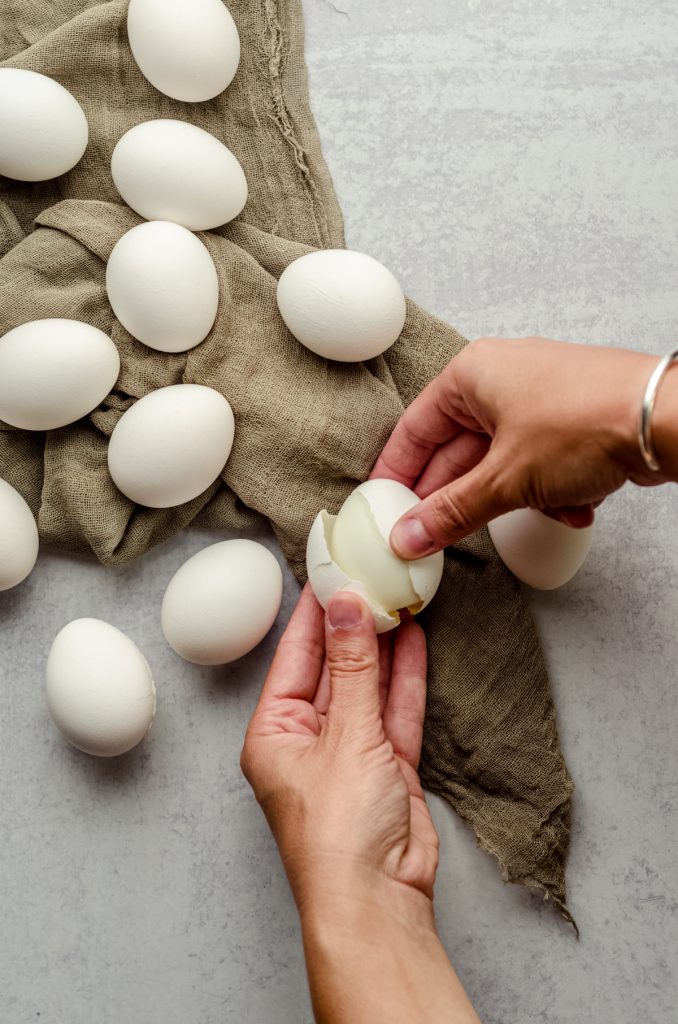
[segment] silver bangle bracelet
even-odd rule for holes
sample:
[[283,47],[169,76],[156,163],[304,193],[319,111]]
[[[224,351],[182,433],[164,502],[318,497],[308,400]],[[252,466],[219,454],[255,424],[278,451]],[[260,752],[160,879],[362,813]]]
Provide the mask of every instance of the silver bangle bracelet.
[[651,427],[654,408],[659,387],[669,367],[678,360],[678,348],[663,357],[655,368],[648,382],[643,399],[640,425],[638,435],[639,446],[647,468],[653,472],[660,472],[660,467],[653,444]]

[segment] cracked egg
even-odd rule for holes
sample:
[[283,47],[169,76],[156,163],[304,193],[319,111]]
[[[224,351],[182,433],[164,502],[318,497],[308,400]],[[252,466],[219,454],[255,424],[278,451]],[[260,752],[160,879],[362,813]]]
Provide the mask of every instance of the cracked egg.
[[357,593],[370,605],[379,634],[399,626],[401,611],[406,609],[412,614],[417,614],[429,604],[438,589],[443,574],[444,556],[442,551],[410,563],[401,559],[390,549],[389,538],[393,525],[408,511],[421,501],[413,492],[397,481],[377,479],[364,482],[351,493],[335,517],[323,509],[313,523],[307,542],[307,570],[310,583],[320,604],[326,609],[333,594],[343,590]]

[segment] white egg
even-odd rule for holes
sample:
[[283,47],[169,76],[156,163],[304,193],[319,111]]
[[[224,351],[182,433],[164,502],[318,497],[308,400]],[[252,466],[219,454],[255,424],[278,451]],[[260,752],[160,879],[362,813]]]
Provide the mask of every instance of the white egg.
[[389,539],[393,526],[407,511],[419,504],[420,499],[402,484],[389,480],[371,480],[362,484],[350,494],[336,517],[323,511],[316,517],[307,541],[307,570],[310,583],[320,604],[326,609],[333,594],[343,590],[356,592],[367,601],[373,612],[378,632],[385,632],[396,627],[400,621],[399,611],[406,608],[415,615],[428,605],[438,589],[444,569],[444,554],[439,552],[417,561],[408,562],[400,559],[391,549]]
[[219,303],[219,283],[215,265],[206,247],[193,233],[175,223],[157,221],[137,226],[123,235],[114,248],[107,264],[106,284],[109,301],[117,318],[134,337],[152,349],[170,353],[183,352],[193,348],[205,339],[213,327]]
[[158,389],[141,398],[123,414],[115,427],[109,443],[108,464],[110,475],[120,491],[134,502],[152,508],[167,508],[182,504],[199,496],[219,477],[229,457],[234,439],[234,418],[230,404],[219,392],[206,386],[193,384],[179,384]]
[[131,0],[128,11],[127,26],[130,46],[137,64],[144,75],[158,90],[170,97],[181,101],[198,102],[212,99],[226,89],[236,73],[240,59],[240,41],[238,32],[230,12],[221,0]]
[[593,527],[578,529],[571,528],[533,509],[526,508],[513,511],[501,516],[489,523],[489,532],[500,558],[516,577],[533,588],[541,590],[551,590],[562,586],[574,576],[584,562],[592,543]]
[[168,643],[184,659],[200,665],[217,665],[229,663],[244,656],[260,643],[269,631],[279,612],[282,597],[283,579],[279,564],[269,550],[262,545],[246,539],[236,539],[215,544],[203,549],[182,565],[168,585],[162,605],[162,628]]
[[0,419],[13,426],[34,431],[57,429],[78,420],[94,410],[113,389],[120,371],[120,356],[110,337],[91,325],[68,319],[46,319],[26,323],[10,331],[0,339]]
[[211,230],[235,218],[242,210],[247,200],[247,184],[243,170],[234,154],[211,134],[193,125],[182,121],[163,119],[142,123],[132,128],[120,139],[113,152],[111,169],[114,183],[123,200],[138,214],[148,220],[162,220],[174,222],[194,231]]
[[0,591],[8,590],[23,582],[31,572],[37,560],[39,545],[38,530],[31,510],[24,498],[5,480],[0,479]]
[[29,70],[1,67],[0,72],[0,174],[16,180],[32,182],[48,180],[66,173],[80,161],[88,144],[89,128],[84,112],[71,93],[53,79]]
[[150,667],[138,647],[124,634],[112,625],[94,618],[82,618],[71,622],[58,633],[49,652],[46,671],[48,708],[57,727],[71,744],[86,753],[103,757],[112,757],[128,752],[143,739],[151,727],[156,712],[156,691]]
[[344,362],[365,361],[380,355],[397,340],[405,324],[406,312],[405,297],[395,277],[379,262],[364,254],[348,250],[322,250],[304,255],[289,265],[280,278],[277,290],[277,302],[283,320],[293,335],[311,351],[327,359]]

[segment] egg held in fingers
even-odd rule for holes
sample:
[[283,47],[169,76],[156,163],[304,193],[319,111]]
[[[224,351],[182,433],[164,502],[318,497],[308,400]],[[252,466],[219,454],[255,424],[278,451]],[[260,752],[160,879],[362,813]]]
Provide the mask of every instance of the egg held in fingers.
[[382,633],[395,628],[400,622],[400,612],[406,609],[412,614],[417,614],[431,602],[441,581],[445,556],[439,552],[417,561],[408,562],[399,558],[391,549],[389,539],[392,528],[401,516],[417,505],[421,500],[404,485],[392,480],[370,480],[356,488],[345,501],[336,517],[322,510],[315,519],[307,543],[307,570],[310,583],[320,604],[326,609],[333,594],[343,590],[357,593],[368,603],[374,616],[377,632]]

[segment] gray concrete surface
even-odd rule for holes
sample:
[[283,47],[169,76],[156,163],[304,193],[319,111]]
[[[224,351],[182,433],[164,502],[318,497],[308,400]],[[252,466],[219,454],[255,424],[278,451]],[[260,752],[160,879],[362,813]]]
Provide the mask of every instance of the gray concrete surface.
[[[159,600],[173,569],[212,537],[188,533],[125,570],[110,572],[79,561],[45,555],[24,587],[0,597],[0,769],[2,777],[0,824],[0,1022],[63,1024],[311,1024],[295,912],[271,838],[236,766],[242,735],[277,638],[297,596],[288,573],[281,621],[260,649],[236,667],[209,671],[185,665],[164,644],[158,620]],[[678,10],[672,0],[587,0],[398,0],[371,5],[357,0],[305,0],[312,97],[327,155],[345,211],[349,245],[371,253],[393,268],[414,298],[470,335],[535,333],[663,351],[678,341],[678,145],[676,141]],[[674,1024],[678,1002],[678,941],[675,579],[678,571],[678,502],[673,488],[647,493],[628,489],[605,505],[593,554],[568,589],[532,599],[554,677],[562,742],[577,784],[569,874],[570,902],[583,934],[580,943],[539,897],[502,884],[494,866],[440,800],[431,801],[443,840],[437,899],[443,939],[486,1024]],[[43,659],[59,626],[78,615],[96,615],[114,622],[144,647],[159,684],[159,715],[149,741],[126,759],[99,763],[68,748],[50,726],[42,695]]]

